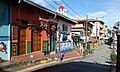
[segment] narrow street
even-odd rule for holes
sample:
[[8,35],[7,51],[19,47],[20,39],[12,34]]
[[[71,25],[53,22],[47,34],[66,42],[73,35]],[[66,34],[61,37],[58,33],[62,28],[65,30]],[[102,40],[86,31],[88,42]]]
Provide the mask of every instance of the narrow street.
[[103,46],[102,46],[97,50],[93,53],[85,57],[86,58],[78,59],[74,60],[69,63],[58,65],[50,67],[35,71],[36,72],[38,71],[43,72],[57,72],[55,71],[60,72],[114,72],[116,71],[111,69],[113,68],[110,66],[110,57],[111,49],[109,49],[107,45]]
[[[89,55],[85,58],[80,60],[81,61],[88,62],[101,64],[110,65],[109,63],[110,61],[110,56],[112,49],[109,49],[107,45],[103,45],[105,46],[100,46],[102,47],[98,48],[98,50],[94,51],[95,52],[91,55]],[[77,61],[76,59],[75,61]]]

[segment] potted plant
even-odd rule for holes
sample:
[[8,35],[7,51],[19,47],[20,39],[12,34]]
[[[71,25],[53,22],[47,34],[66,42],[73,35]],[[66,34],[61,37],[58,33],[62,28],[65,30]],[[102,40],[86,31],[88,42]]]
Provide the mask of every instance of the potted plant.
[[112,52],[110,56],[112,63],[113,66],[115,66],[117,62],[117,54],[114,52]]

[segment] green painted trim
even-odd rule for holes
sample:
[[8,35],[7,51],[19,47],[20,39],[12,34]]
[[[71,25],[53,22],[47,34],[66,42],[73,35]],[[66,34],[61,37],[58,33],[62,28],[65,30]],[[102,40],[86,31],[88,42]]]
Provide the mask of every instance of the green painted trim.
[[27,53],[30,54],[31,52],[31,42],[28,42],[27,45]]
[[16,56],[18,56],[18,45],[16,44],[12,44],[12,48],[16,48]]
[[[42,51],[49,51],[48,46],[48,42],[47,41],[43,41],[42,44]],[[44,43],[46,46],[46,50],[44,50]]]

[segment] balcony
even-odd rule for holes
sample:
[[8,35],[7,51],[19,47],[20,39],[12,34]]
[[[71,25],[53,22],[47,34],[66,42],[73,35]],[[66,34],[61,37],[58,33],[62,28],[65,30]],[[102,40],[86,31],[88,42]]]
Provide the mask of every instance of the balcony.
[[102,34],[105,32],[102,30],[100,30],[99,33]]

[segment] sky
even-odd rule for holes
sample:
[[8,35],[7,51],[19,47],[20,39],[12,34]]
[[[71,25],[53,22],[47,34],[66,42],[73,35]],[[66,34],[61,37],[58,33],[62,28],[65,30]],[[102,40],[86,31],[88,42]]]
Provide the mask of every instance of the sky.
[[[114,27],[113,26],[116,22],[120,21],[120,8],[119,3],[120,5],[120,0],[31,0],[51,10],[56,11],[56,9],[58,9],[60,5],[63,5],[67,11],[67,16],[73,19],[79,18],[80,19],[85,19],[87,14],[88,16],[88,18],[92,19],[96,19],[101,20],[106,23],[104,24],[106,25],[110,28]],[[70,7],[74,10],[72,10],[68,7]]]

